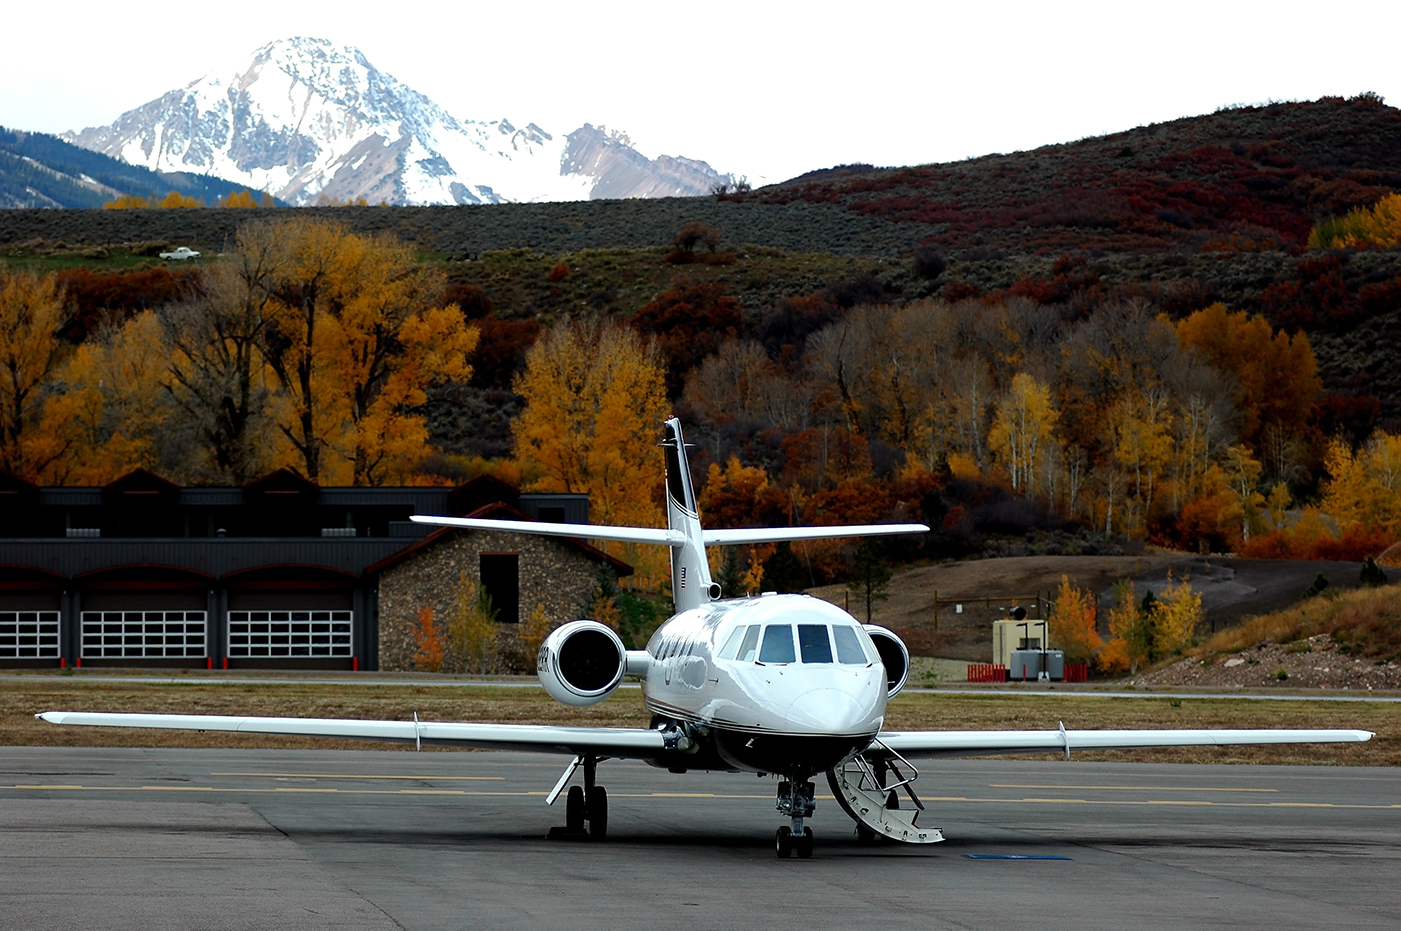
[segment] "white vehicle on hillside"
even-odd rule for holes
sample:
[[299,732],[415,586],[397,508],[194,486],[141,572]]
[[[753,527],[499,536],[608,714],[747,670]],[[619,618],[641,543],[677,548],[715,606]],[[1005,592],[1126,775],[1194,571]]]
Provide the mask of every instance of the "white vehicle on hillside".
[[160,258],[170,260],[184,260],[199,257],[201,253],[184,246],[181,246],[172,251],[158,253]]

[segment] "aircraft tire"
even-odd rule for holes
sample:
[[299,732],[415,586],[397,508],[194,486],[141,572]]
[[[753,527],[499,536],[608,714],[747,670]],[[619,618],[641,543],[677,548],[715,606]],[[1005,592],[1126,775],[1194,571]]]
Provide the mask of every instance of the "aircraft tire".
[[804,828],[804,832],[802,836],[793,838],[793,847],[799,859],[810,859],[813,853],[814,847],[814,836],[811,828]]
[[571,832],[579,832],[584,830],[585,814],[585,799],[583,787],[577,786],[571,786],[568,792],[566,802],[566,829]]
[[595,786],[588,796],[586,802],[589,837],[595,841],[603,841],[606,837],[608,825],[608,802],[606,790],[601,786]]
[[782,859],[786,859],[790,858],[794,850],[794,840],[791,828],[787,826],[781,826],[776,833],[776,852],[778,857]]

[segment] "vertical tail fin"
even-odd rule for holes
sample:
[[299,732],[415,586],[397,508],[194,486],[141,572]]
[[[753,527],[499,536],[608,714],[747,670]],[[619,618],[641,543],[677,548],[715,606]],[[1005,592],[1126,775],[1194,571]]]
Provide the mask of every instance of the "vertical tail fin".
[[701,606],[720,597],[719,587],[712,582],[707,561],[696,499],[679,419],[673,417],[665,422],[665,435],[663,443],[665,453],[668,529],[684,535],[686,543],[671,546],[673,597],[677,613]]

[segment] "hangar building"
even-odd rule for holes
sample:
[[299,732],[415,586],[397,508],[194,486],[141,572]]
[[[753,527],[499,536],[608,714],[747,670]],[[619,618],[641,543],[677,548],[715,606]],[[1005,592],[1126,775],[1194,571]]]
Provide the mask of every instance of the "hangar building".
[[0,470],[0,667],[115,666],[234,668],[412,669],[405,645],[421,607],[438,607],[464,572],[485,587],[505,624],[516,622],[537,604],[564,620],[590,591],[601,564],[624,576],[632,569],[580,540],[539,538],[507,533],[426,528],[408,520],[411,515],[464,515],[588,524],[587,495],[527,494],[487,476],[456,487],[321,487],[290,470],[279,470],[241,487],[181,487],[140,468],[101,488],[38,487]]

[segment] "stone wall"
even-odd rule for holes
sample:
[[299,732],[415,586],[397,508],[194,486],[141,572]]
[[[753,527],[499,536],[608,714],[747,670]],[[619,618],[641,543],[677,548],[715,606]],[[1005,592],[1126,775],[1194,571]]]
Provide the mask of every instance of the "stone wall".
[[[563,540],[532,535],[492,531],[458,531],[448,533],[379,573],[379,669],[387,671],[413,671],[417,647],[414,636],[421,608],[433,608],[436,622],[444,626],[456,608],[456,590],[462,574],[479,583],[480,553],[519,553],[519,600],[521,621],[540,604],[551,621],[562,622],[574,619],[593,591],[599,562]],[[517,624],[505,624],[502,638],[514,643]]]

